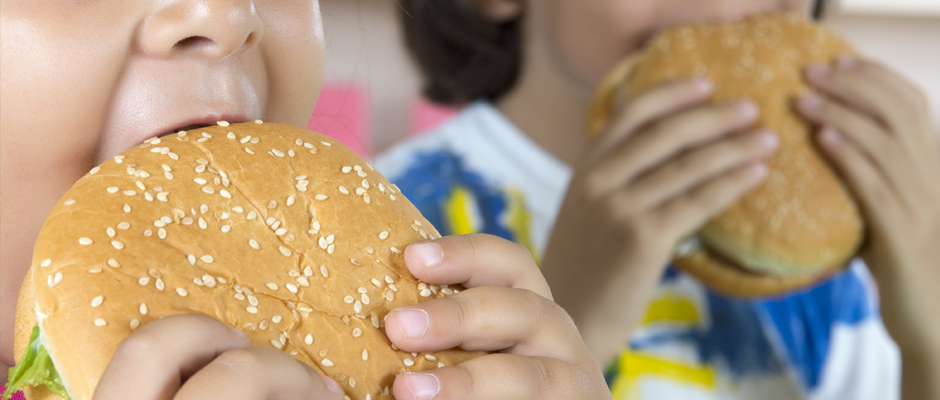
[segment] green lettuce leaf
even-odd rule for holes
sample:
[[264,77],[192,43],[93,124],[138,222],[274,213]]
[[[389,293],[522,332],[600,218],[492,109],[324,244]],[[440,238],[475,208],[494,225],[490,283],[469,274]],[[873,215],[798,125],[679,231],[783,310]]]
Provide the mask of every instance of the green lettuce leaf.
[[2,400],[9,400],[13,394],[20,391],[27,386],[37,387],[43,385],[66,400],[70,400],[59,375],[48,353],[43,345],[38,324],[33,329],[28,347],[19,363],[10,369],[8,374],[9,380]]

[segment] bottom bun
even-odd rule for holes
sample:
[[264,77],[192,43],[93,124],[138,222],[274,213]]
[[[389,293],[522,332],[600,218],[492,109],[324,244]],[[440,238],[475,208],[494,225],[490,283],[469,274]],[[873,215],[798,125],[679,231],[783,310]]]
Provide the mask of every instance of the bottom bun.
[[[34,308],[34,303],[31,286],[32,276],[32,268],[27,273],[25,277],[18,297],[15,316],[16,320],[14,336],[14,359],[18,364],[28,347],[33,328],[36,323],[36,314]],[[41,385],[37,387],[27,386],[23,389],[23,394],[27,400],[65,400],[64,398]]]
[[775,296],[801,288],[807,287],[812,284],[845,269],[846,265],[840,265],[824,269],[820,272],[808,275],[792,276],[771,276],[755,274],[734,265],[707,250],[700,250],[688,255],[675,259],[674,263],[681,269],[693,276],[714,291],[730,296],[747,298]]

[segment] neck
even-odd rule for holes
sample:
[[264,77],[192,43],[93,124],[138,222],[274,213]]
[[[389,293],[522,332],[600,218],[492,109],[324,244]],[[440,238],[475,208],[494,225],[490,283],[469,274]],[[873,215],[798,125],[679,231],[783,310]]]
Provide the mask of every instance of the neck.
[[574,166],[588,146],[586,134],[586,117],[592,90],[576,82],[567,74],[552,67],[555,63],[549,62],[546,56],[547,52],[534,49],[524,56],[525,61],[519,79],[514,88],[497,102],[496,107],[523,132],[537,144],[566,164]]

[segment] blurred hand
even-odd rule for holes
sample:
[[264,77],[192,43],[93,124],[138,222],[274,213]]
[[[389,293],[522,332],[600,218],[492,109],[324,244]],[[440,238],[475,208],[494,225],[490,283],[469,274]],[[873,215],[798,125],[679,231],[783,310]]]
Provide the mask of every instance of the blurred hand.
[[128,399],[157,400],[170,399],[179,400],[222,399],[245,400],[287,399],[322,400],[343,400],[343,393],[338,383],[320,375],[310,367],[273,348],[249,347],[249,339],[240,332],[204,315],[190,314],[167,317],[148,324],[135,331],[122,342],[105,371],[94,395],[94,400],[123,400]]
[[603,376],[567,313],[552,301],[551,292],[528,250],[522,246],[490,235],[473,234],[447,237],[409,246],[405,251],[405,260],[410,272],[423,281],[434,284],[460,284],[468,289],[451,296],[393,310],[386,318],[386,335],[399,349],[411,352],[432,352],[456,347],[476,351],[499,351],[456,365],[418,373],[408,373],[398,376],[394,385],[394,396],[400,400],[499,400],[572,399],[595,400],[612,399]]
[[762,161],[777,148],[777,137],[769,131],[743,133],[758,120],[758,108],[750,102],[704,105],[712,93],[708,82],[694,80],[667,83],[651,89],[631,99],[598,142],[577,167],[550,242],[542,270],[556,295],[558,303],[572,314],[597,362],[605,364],[620,351],[641,319],[678,242],[728,207],[764,180],[768,170]]
[[799,109],[806,117],[820,126],[819,143],[824,153],[841,173],[860,203],[868,224],[868,241],[861,254],[879,284],[882,317],[889,332],[901,347],[904,359],[904,398],[940,399],[940,338],[940,323],[935,310],[940,301],[940,162],[940,142],[933,130],[927,102],[923,94],[908,82],[881,66],[854,58],[845,57],[838,60],[834,68],[826,65],[811,66],[806,72],[807,79],[820,94],[810,93],[801,98]]

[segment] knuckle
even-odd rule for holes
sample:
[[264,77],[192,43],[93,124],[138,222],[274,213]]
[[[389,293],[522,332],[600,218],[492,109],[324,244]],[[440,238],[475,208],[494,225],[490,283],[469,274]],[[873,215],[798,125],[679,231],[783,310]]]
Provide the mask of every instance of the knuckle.
[[155,357],[160,357],[163,353],[163,346],[162,341],[158,336],[148,332],[140,331],[129,336],[121,343],[116,351],[114,358],[119,359],[137,360],[148,359]]
[[224,368],[228,370],[242,374],[241,376],[251,376],[259,371],[262,360],[260,355],[256,352],[249,349],[241,348],[227,351],[218,356],[213,362],[216,366]]
[[[446,308],[451,315],[455,323],[453,326],[459,329],[464,329],[469,328],[478,323],[474,311],[475,305],[469,296],[449,296],[441,299],[438,301],[444,301],[447,306]],[[439,331],[444,327],[435,326],[435,330]],[[453,329],[453,327],[447,327],[447,329]]]

